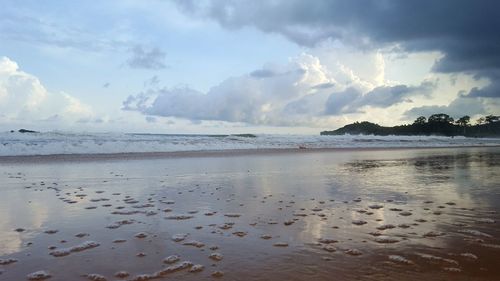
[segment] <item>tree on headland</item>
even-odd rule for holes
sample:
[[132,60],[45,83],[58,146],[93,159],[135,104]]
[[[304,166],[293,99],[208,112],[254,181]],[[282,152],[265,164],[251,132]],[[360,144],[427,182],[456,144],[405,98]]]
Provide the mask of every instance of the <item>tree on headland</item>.
[[466,132],[466,127],[470,126],[469,121],[470,123],[470,116],[466,115],[462,117],[455,121],[455,123],[461,127],[463,127],[463,133],[465,136]]
[[413,124],[422,125],[426,123],[426,117],[422,116],[420,116],[417,118],[416,119]]
[[365,121],[352,123],[333,131],[325,131],[320,133],[323,135],[362,134],[385,135],[429,135],[456,136],[460,135],[470,137],[500,137],[500,116],[496,115],[489,115],[478,119],[475,125],[471,125],[471,118],[467,115],[462,116],[455,121],[451,116],[443,113],[439,113],[431,115],[427,118],[423,116],[416,118],[412,124],[407,124],[390,127],[381,126],[377,124]]
[[500,120],[500,116],[490,115],[484,117],[485,123],[489,124],[494,122],[498,122]]
[[453,123],[454,119],[448,115],[443,113],[438,113],[440,114],[434,114],[430,116],[429,115],[428,122],[431,123]]
[[455,121],[456,124],[463,127],[469,126],[470,118],[470,116],[466,115],[462,117]]

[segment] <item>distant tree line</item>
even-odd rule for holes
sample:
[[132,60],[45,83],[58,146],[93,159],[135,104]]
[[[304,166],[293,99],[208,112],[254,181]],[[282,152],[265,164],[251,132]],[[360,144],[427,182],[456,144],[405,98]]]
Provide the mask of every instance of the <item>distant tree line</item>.
[[419,117],[411,124],[400,125],[391,127],[386,127],[373,123],[365,121],[352,123],[334,131],[327,131],[321,132],[321,135],[363,134],[386,135],[432,135],[455,136],[482,137],[500,137],[500,116],[492,115],[485,116],[477,119],[475,125],[471,125],[471,120],[470,116],[466,115],[456,120],[447,114],[441,113],[431,115],[427,119],[424,115]]
[[[431,115],[428,119],[424,116],[417,117],[413,124],[437,123],[454,123],[457,125],[464,127],[470,126],[470,116],[466,115],[456,120],[448,115],[443,113],[438,113],[440,114],[435,114]],[[489,115],[487,116],[481,117],[476,120],[477,125],[485,124],[489,124],[500,121],[500,116]]]

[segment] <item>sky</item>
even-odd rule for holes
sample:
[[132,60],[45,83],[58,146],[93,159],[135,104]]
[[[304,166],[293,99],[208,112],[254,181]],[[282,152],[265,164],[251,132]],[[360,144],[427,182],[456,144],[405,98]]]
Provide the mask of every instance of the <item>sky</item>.
[[410,123],[418,117],[444,112],[456,118],[469,114],[474,120],[481,116],[500,113],[500,2],[493,0],[428,0],[410,1],[388,0],[258,0],[250,1],[214,0],[74,1],[0,0],[0,131],[23,128],[45,131],[170,133],[261,133],[316,134],[323,130],[334,129],[355,121],[369,121],[385,125]]

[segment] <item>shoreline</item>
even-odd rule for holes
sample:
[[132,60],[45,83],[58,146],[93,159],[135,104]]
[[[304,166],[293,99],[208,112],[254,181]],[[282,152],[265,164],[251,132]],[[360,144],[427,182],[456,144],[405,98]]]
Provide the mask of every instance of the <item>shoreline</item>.
[[255,155],[276,155],[302,153],[318,153],[323,152],[327,153],[340,152],[368,151],[390,151],[413,150],[459,149],[460,148],[468,149],[473,148],[491,148],[500,147],[500,145],[472,145],[468,146],[441,146],[425,147],[421,146],[395,147],[359,147],[337,148],[279,148],[245,149],[211,150],[183,151],[153,152],[135,152],[113,153],[97,153],[75,154],[59,154],[37,155],[28,155],[0,156],[0,164],[23,163],[36,163],[41,162],[45,163],[52,162],[80,162],[127,160],[167,159],[172,158],[194,158],[217,157],[229,157]]

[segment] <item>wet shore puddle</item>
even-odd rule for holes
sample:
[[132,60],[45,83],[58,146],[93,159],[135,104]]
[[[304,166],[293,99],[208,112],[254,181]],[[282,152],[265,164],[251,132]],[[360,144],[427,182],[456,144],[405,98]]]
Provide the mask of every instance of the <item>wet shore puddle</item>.
[[55,162],[0,165],[1,178],[0,221],[0,280],[157,280],[173,278],[179,280],[331,280],[332,276],[337,280],[414,280],[419,277],[434,280],[500,280],[500,148],[457,149],[436,150],[399,150],[269,155],[92,162]]

